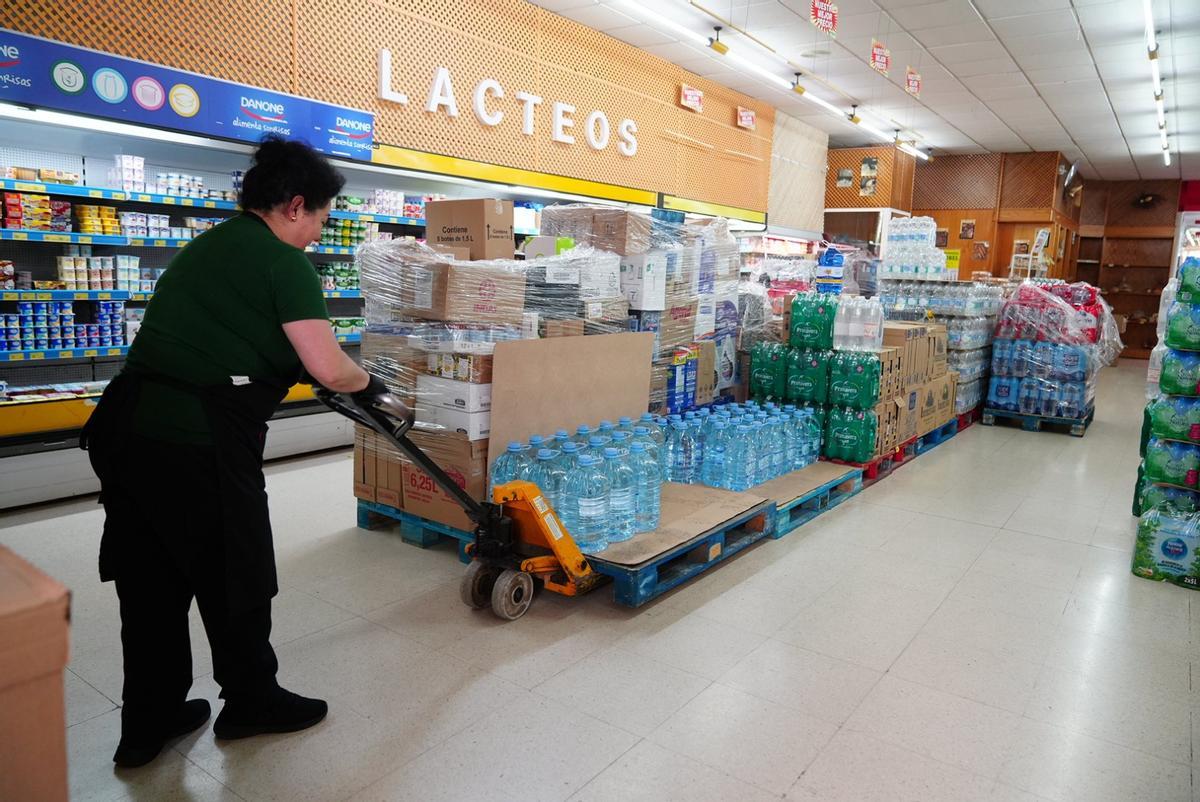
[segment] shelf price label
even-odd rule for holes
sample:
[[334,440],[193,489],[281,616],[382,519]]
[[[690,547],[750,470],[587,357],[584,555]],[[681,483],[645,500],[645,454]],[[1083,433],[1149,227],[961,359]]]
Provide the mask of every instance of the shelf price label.
[[58,355],[60,359],[61,358],[66,359],[70,359],[74,358],[74,352],[69,350],[64,351],[60,351]]
[[52,299],[52,294],[49,292],[39,292],[34,294],[34,300],[39,301],[48,301]]
[[0,300],[9,301],[16,301],[20,299],[20,294],[15,292],[5,292],[0,296]]
[[120,348],[112,348],[107,350],[106,355],[109,356],[118,356],[122,353]]
[[15,352],[9,352],[7,357],[8,361],[24,361],[25,357],[25,353]]
[[217,207],[215,201],[204,201],[203,206],[210,209]]
[[153,245],[156,247],[167,247],[167,241],[162,239],[158,239],[153,241]]
[[88,191],[88,197],[93,198],[103,198],[104,194],[102,190],[93,189]]
[[45,352],[37,351],[33,351],[35,352],[30,352],[28,356],[31,361],[38,360],[44,360],[46,356]]
[[78,238],[78,242],[81,244],[92,244],[92,236],[80,235]]
[[173,205],[176,203],[176,199],[171,196],[162,196],[162,203],[169,205]]
[[148,194],[138,194],[135,199],[140,202],[149,203],[153,201],[153,198]]
[[136,247],[140,247],[145,245],[145,241],[142,239],[131,239],[129,244]]
[[100,300],[111,300],[112,296],[111,292],[99,292],[96,297]]
[[28,240],[28,234],[25,232],[21,232],[19,231],[12,234],[12,240],[24,241]]
[[14,185],[14,189],[19,192],[33,192],[42,193],[46,192],[46,187],[44,184],[30,183],[23,183],[19,182]]
[[71,242],[71,236],[64,234],[47,234],[43,236],[43,241],[50,242]]
[[73,300],[84,300],[88,299],[88,294],[85,292],[75,292],[72,297]]
[[180,201],[181,205],[186,206],[195,206],[195,201],[191,198],[182,198]]
[[98,350],[94,349],[88,349],[83,351],[83,357],[94,357],[98,356]]

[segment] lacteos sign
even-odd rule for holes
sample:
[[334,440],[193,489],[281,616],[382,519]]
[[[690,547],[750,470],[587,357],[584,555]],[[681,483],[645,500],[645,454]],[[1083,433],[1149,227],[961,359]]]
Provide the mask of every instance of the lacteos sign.
[[[511,95],[522,105],[518,123],[515,119],[509,124],[520,125],[523,136],[534,136],[537,117],[543,104],[549,107],[551,119],[551,137],[553,141],[574,146],[579,138],[594,150],[602,151],[612,145],[625,157],[634,157],[638,149],[636,121],[628,118],[622,119],[614,126],[603,111],[593,110],[582,121],[577,118],[578,109],[573,105],[562,101],[550,101],[524,90],[518,90]],[[483,126],[496,127],[505,123],[507,116],[493,101],[507,97],[505,88],[494,78],[483,78],[474,85],[471,94],[471,107],[476,118]],[[459,113],[458,99],[449,67],[437,67],[427,90],[424,108],[427,113],[457,117]],[[392,88],[392,66],[390,49],[380,49],[378,96],[382,100],[407,106],[409,102],[408,94]]]

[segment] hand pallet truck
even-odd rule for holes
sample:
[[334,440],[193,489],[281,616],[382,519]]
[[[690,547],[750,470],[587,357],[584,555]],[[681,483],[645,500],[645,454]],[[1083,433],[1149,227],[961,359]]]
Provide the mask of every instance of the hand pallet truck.
[[426,473],[466,512],[475,525],[474,542],[466,547],[472,558],[459,588],[463,602],[476,610],[489,606],[496,616],[510,621],[522,617],[532,602],[536,585],[567,596],[581,595],[598,585],[604,577],[595,572],[536,485],[527,481],[514,481],[495,487],[491,501],[478,502],[468,494],[406,435],[414,424],[414,412],[393,395],[383,394],[368,399],[346,394],[339,394],[314,385],[315,396],[334,411],[378,433]]

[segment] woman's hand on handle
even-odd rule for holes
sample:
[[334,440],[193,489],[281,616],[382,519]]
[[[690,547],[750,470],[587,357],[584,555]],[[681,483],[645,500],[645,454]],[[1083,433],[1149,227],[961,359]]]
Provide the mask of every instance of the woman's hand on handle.
[[282,324],[284,332],[298,355],[305,370],[321,385],[335,392],[357,392],[367,388],[371,379],[370,375],[350,358],[338,344],[328,320],[320,319],[294,321]]

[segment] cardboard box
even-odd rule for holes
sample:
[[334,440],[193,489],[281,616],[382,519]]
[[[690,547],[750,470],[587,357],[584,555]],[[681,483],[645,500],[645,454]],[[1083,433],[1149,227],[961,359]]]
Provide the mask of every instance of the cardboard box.
[[469,247],[456,247],[434,243],[427,243],[433,250],[446,255],[458,261],[471,261],[471,252]]
[[716,343],[711,341],[697,343],[695,405],[701,406],[711,403],[715,400],[717,388],[717,352]]
[[492,355],[478,354],[428,353],[423,366],[428,375],[466,382],[489,384],[492,379]]
[[903,389],[903,349],[895,347],[885,347],[879,353],[881,369],[880,386],[880,399],[886,399],[893,398],[901,393]]
[[353,494],[357,498],[369,501],[376,501],[376,433],[366,427],[356,424],[354,428],[355,434],[353,454]]
[[[475,499],[483,500],[487,487],[487,444],[485,440],[472,441],[460,436],[432,434],[415,431],[409,434],[412,442],[420,448],[459,486]],[[401,462],[404,492],[404,511],[466,531],[473,531],[474,525],[458,503],[439,486],[430,475],[407,459]]]
[[515,242],[512,201],[495,199],[432,200],[425,204],[426,238],[428,243],[468,249],[471,260],[508,259],[514,258]]
[[945,375],[947,371],[947,331],[944,325],[934,325],[929,327],[929,373],[928,378],[933,379]]
[[574,247],[574,240],[568,237],[535,236],[526,239],[522,249],[527,258],[538,258],[557,255]]
[[662,251],[652,251],[647,253],[625,256],[620,261],[620,289],[628,301],[630,309],[641,311],[660,311],[666,308],[666,254]]
[[541,332],[541,336],[545,338],[579,336],[584,336],[585,332],[584,320],[546,320],[542,322]]
[[925,434],[949,421],[954,415],[954,403],[957,373],[948,373],[926,382],[921,388],[918,435]]
[[592,214],[592,246],[598,249],[626,256],[643,253],[650,249],[652,223],[651,218],[643,214],[615,209],[595,209]]
[[957,372],[949,372],[935,381],[947,381],[946,390],[938,394],[938,426],[945,424],[956,417],[955,412],[958,377]]
[[894,321],[884,323],[884,333],[883,346],[900,348],[901,352],[903,384],[908,387],[914,387],[926,382],[929,359],[929,345],[927,328],[924,324]]
[[898,408],[897,431],[897,445],[903,444],[918,436],[918,430],[920,423],[920,402],[922,386],[906,388],[896,399]]
[[0,545],[0,723],[0,800],[68,800],[63,672],[68,658],[68,625],[70,614],[70,594],[67,588]]
[[432,427],[439,427],[430,433],[447,434],[457,433],[472,441],[489,439],[491,430],[491,411],[470,412],[433,405],[418,397],[416,407],[416,422],[428,424]]
[[420,374],[417,379],[417,397],[420,404],[474,413],[491,410],[491,384],[474,383]]
[[899,398],[891,397],[880,401],[875,408],[878,424],[877,428],[876,447],[873,455],[877,457],[895,450],[899,443],[899,431],[901,402]]
[[433,263],[427,267],[407,266],[400,287],[401,313],[416,318],[451,322],[507,325],[518,327],[522,326],[525,298],[525,279],[523,273],[461,262]]

